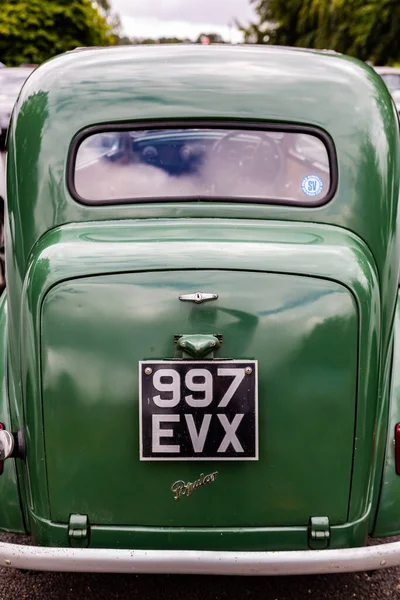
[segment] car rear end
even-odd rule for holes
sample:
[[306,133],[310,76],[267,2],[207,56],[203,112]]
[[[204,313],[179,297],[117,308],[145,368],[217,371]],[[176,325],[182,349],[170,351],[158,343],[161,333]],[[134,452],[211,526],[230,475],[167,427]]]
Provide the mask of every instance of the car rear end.
[[[31,265],[26,328],[40,341],[35,364],[26,364],[32,441],[45,452],[49,522],[42,530],[43,542],[56,522],[65,542],[67,528],[73,544],[100,546],[246,550],[326,548],[364,543],[368,525],[368,513],[355,527],[352,479],[360,467],[353,452],[358,428],[368,427],[363,411],[377,379],[373,370],[365,383],[358,380],[361,367],[376,350],[373,339],[359,340],[379,327],[371,305],[364,315],[360,313],[366,301],[365,278],[373,290],[376,278],[367,250],[346,233],[324,226],[315,227],[234,219],[208,220],[156,220],[65,226],[44,236]],[[335,152],[329,139],[317,131],[270,128],[224,128],[198,125],[114,131],[119,143],[118,157],[96,139],[111,132],[85,131],[71,146],[69,185],[78,202],[100,206],[131,199],[132,189],[147,190],[149,197],[185,195],[196,187],[198,195],[258,199],[258,190],[270,188],[270,196],[287,202],[317,204],[329,201],[337,185]],[[86,536],[74,542],[73,519],[86,518]],[[29,302],[30,289],[42,289],[33,306]],[[43,476],[41,464],[34,460],[35,479]],[[340,272],[344,260],[348,263],[352,278]],[[368,266],[357,265],[361,255]],[[58,263],[61,247],[64,265]]]
[[[9,169],[9,195],[17,194],[21,203],[10,203],[8,240],[24,239],[9,262],[10,292],[19,301],[10,305],[11,345],[10,389],[17,399],[12,418],[25,437],[26,454],[18,465],[25,517],[46,568],[170,572],[269,573],[321,572],[383,566],[400,559],[398,547],[380,553],[362,548],[376,521],[386,446],[398,264],[395,252],[398,187],[394,157],[398,156],[398,134],[382,118],[396,120],[387,89],[381,104],[368,103],[356,121],[350,107],[364,103],[347,72],[354,68],[365,90],[385,88],[365,67],[323,54],[310,56],[311,69],[303,67],[303,53],[273,49],[269,63],[260,49],[210,49],[229,58],[228,78],[216,78],[216,66],[194,48],[183,58],[172,48],[168,76],[147,69],[159,52],[126,49],[126,66],[115,49],[110,51],[109,80],[103,81],[88,50],[82,73],[77,71],[78,55],[65,56],[65,86],[59,86],[58,71],[51,63],[38,71],[36,86],[23,97],[12,126]],[[254,87],[236,86],[234,107],[229,103],[240,50],[243,70],[251,53],[253,67],[243,71],[245,80],[263,71],[263,93],[256,98]],[[277,61],[306,80],[299,108],[293,104],[293,77],[276,78]],[[324,103],[337,81],[344,81],[336,116]],[[16,553],[15,563],[32,565],[35,558]],[[27,147],[34,134],[36,161],[29,161]],[[337,77],[321,67],[331,59]],[[199,80],[197,94],[181,95]],[[94,98],[95,81],[103,90]]]

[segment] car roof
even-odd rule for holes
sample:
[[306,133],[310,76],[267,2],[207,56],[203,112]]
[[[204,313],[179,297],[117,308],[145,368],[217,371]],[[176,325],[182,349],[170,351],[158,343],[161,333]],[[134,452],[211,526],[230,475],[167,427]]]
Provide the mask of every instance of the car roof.
[[[374,70],[364,63],[332,52],[256,45],[145,45],[79,49],[54,58],[38,68],[29,80],[31,93],[46,92],[71,121],[70,126],[82,127],[96,121],[110,118],[110,93],[118,104],[119,117],[132,118],[132,101],[138,118],[183,117],[185,112],[191,116],[213,116],[215,106],[229,118],[279,118],[323,123],[329,120],[327,101],[333,93],[350,106],[366,103],[366,96],[370,99]],[[94,88],[97,99],[93,103]],[[85,114],[83,104],[89,109]],[[75,104],[74,113],[69,109]]]
[[[387,250],[387,235],[376,232],[390,227],[397,213],[399,179],[397,170],[399,145],[397,115],[392,98],[383,80],[373,68],[361,61],[331,52],[284,48],[273,46],[180,44],[176,45],[125,46],[69,52],[40,65],[27,80],[16,103],[10,128],[8,165],[10,169],[18,156],[15,174],[15,195],[9,194],[8,205],[11,214],[23,215],[20,226],[24,236],[25,260],[34,243],[48,230],[68,222],[79,222],[95,218],[135,217],[138,213],[151,215],[155,207],[131,205],[103,207],[97,211],[79,204],[70,197],[66,183],[66,172],[71,146],[77,134],[94,126],[137,123],[144,127],[162,127],[162,123],[213,122],[241,122],[256,128],[258,123],[282,123],[306,132],[311,127],[327,133],[332,139],[336,149],[339,174],[337,193],[332,201],[312,213],[312,220],[346,228],[356,233],[370,246],[380,268]],[[252,210],[278,218],[309,221],[311,216],[309,208],[263,206]],[[179,214],[191,215],[198,209],[191,203],[179,206]],[[210,202],[210,211],[227,209],[213,207]],[[55,207],[55,197],[61,206]]]

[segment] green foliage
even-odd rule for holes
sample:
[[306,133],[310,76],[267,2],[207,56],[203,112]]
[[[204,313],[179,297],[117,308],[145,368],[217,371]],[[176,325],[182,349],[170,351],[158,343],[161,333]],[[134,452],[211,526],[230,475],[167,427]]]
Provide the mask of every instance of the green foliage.
[[188,38],[171,37],[149,38],[134,38],[120,37],[117,43],[120,44],[125,44],[129,43],[136,44],[167,44],[190,43],[202,43],[202,38],[207,37],[210,44],[219,43],[224,43],[223,38],[217,33],[213,33],[205,34],[201,33],[197,38],[195,42],[194,42]]
[[239,25],[244,34],[246,43],[274,44],[305,47],[331,49],[358,57],[364,60],[369,60],[376,64],[392,63],[400,60],[400,0],[250,0],[255,6],[258,21],[246,27]]
[[135,38],[120,38],[118,44],[132,44],[137,45],[137,44],[141,45],[142,44],[146,45],[161,44],[171,44],[186,43],[191,41],[189,40],[176,37],[171,37],[149,38],[139,38],[133,37]]
[[175,37],[160,37],[156,42],[156,43],[165,44],[170,44],[183,43],[186,41],[185,40]]
[[124,44],[125,37],[121,34],[122,27],[120,19],[118,15],[112,12],[111,5],[109,0],[92,0],[92,4],[97,7],[101,15],[105,18],[109,28],[109,32],[111,35],[111,44]]
[[109,1],[110,0],[93,0],[92,4],[93,3],[94,4],[104,11],[106,14],[110,14],[111,10],[111,5]]
[[[82,46],[108,45],[113,43],[112,28],[108,23],[105,15],[101,14],[96,6],[89,0],[0,0],[0,60],[10,66],[25,63],[33,63],[38,64],[55,55]],[[106,0],[100,4],[107,7]]]

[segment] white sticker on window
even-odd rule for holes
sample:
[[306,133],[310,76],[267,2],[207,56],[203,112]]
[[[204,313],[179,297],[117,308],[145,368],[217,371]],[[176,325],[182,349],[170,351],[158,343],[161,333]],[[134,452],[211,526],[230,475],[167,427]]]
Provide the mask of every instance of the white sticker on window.
[[304,193],[309,196],[318,196],[322,192],[324,185],[322,180],[319,176],[315,175],[307,175],[302,181],[301,188]]

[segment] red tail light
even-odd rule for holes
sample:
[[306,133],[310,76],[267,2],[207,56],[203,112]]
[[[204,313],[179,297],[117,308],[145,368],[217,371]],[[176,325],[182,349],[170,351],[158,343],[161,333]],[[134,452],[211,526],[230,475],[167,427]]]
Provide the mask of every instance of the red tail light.
[[395,427],[395,462],[396,474],[400,476],[400,423],[397,423]]

